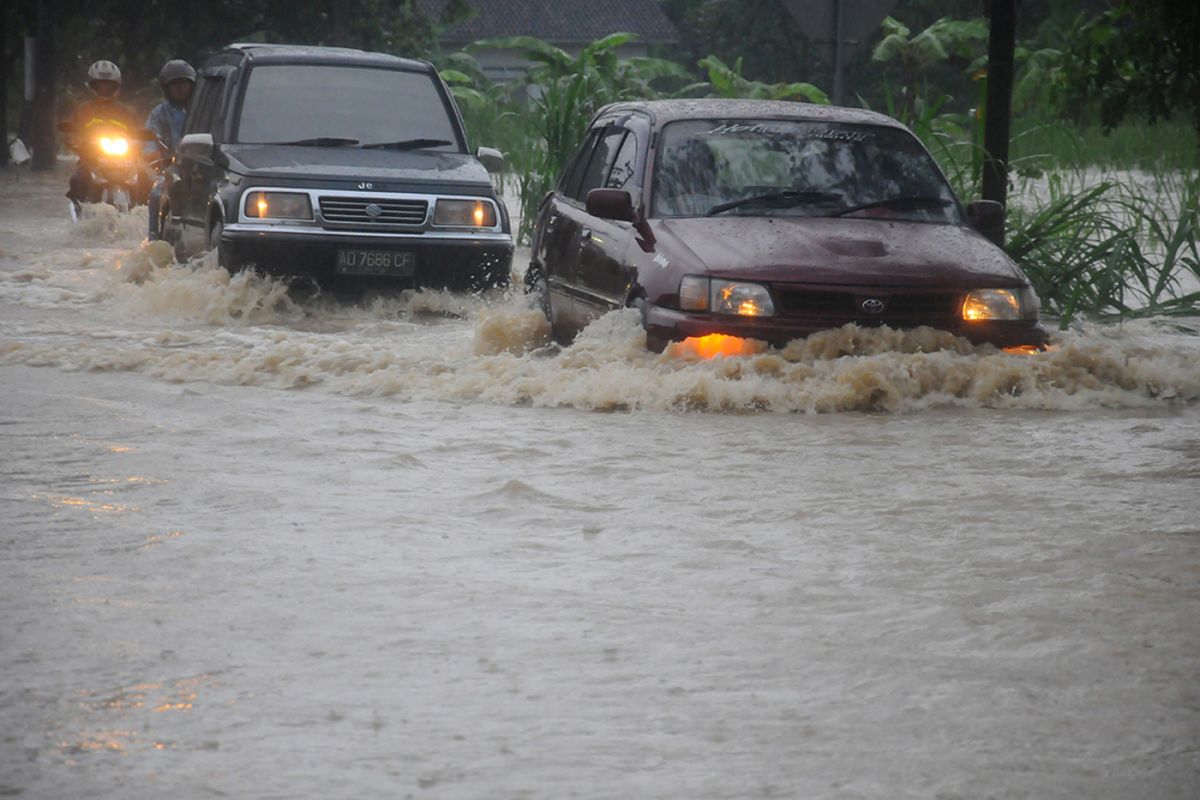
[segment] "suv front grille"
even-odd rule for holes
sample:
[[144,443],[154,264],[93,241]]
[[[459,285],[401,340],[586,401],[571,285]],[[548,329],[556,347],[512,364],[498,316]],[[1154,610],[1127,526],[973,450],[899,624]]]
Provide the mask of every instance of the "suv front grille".
[[323,219],[330,224],[361,227],[420,226],[424,223],[428,213],[428,202],[424,200],[408,199],[376,199],[356,197],[332,197],[320,197],[319,204]]

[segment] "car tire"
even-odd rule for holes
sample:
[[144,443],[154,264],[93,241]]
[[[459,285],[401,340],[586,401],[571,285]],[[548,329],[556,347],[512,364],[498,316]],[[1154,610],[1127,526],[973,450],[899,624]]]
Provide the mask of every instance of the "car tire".
[[215,251],[217,258],[217,265],[226,269],[227,261],[222,252],[221,243],[221,238],[223,231],[223,222],[219,218],[214,220],[209,230],[207,249]]
[[538,307],[544,314],[548,322],[552,322],[552,312],[550,304],[548,285],[543,275],[541,267],[532,261],[525,274],[525,293],[533,295]]
[[161,215],[159,229],[160,238],[170,244],[173,248],[176,261],[180,263],[185,263],[190,255],[186,252],[180,231],[171,221],[169,207],[166,207]]
[[556,323],[553,314],[552,303],[549,293],[548,285],[546,285],[545,292],[545,306],[547,310],[551,336],[555,342],[562,346],[569,346],[575,340],[575,332],[566,330],[560,325]]

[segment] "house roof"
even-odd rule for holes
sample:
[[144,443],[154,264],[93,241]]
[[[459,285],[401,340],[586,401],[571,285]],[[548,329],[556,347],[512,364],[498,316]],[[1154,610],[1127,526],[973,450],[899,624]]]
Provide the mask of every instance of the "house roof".
[[[440,38],[444,44],[459,45],[486,38],[522,35],[534,36],[554,44],[577,44],[590,42],[615,32],[630,32],[636,34],[640,43],[655,44],[674,42],[678,37],[677,32],[657,1],[650,0],[488,0],[467,0],[467,4],[474,12],[470,18],[443,31]],[[447,4],[447,0],[418,0],[419,6],[436,21]]]

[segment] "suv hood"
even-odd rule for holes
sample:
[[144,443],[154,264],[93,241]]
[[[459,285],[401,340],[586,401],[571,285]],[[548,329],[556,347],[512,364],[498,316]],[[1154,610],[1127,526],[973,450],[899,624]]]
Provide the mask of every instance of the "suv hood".
[[473,155],[432,151],[395,151],[349,147],[316,147],[281,145],[222,145],[221,151],[229,158],[231,170],[250,178],[277,178],[297,180],[346,180],[381,182],[386,184],[407,182],[491,185],[489,174]]
[[1008,256],[973,229],[956,225],[845,218],[787,217],[728,217],[724,218],[688,218],[651,220],[658,248],[669,260],[685,265],[681,269],[753,280],[841,284],[869,282],[877,285],[914,286],[1008,287],[1028,282]]

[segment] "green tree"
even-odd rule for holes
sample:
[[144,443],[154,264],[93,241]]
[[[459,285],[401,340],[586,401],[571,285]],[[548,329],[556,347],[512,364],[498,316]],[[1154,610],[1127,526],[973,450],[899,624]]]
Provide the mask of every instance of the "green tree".
[[1180,113],[1189,116],[1200,135],[1200,5],[1193,0],[1122,0],[1116,8],[1089,19],[1082,18],[1064,56],[1063,66],[1069,96],[1078,109],[1095,103],[1103,126],[1109,130],[1131,114],[1144,115],[1151,123]]

